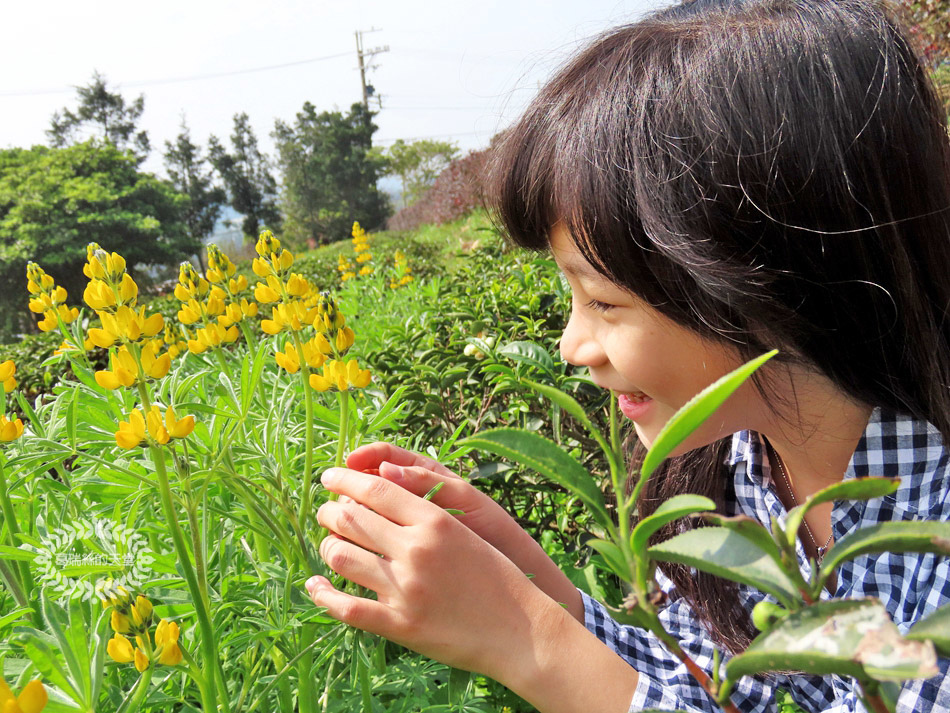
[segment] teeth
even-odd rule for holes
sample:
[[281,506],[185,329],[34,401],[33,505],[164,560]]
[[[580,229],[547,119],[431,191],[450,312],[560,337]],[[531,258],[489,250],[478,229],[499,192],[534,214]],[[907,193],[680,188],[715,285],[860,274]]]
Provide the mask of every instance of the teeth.
[[649,400],[649,397],[641,392],[633,393],[626,394],[627,399],[636,403],[641,403],[645,401]]

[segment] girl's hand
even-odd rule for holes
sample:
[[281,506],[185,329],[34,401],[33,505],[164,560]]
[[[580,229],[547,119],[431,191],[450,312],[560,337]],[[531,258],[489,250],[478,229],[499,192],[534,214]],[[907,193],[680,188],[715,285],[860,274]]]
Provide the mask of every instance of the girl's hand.
[[608,713],[626,711],[637,681],[637,673],[538,588],[510,560],[442,508],[385,479],[357,471],[338,468],[327,471],[322,478],[324,486],[347,499],[328,502],[318,509],[318,521],[332,532],[321,544],[320,553],[332,570],[377,594],[376,601],[337,591],[325,577],[313,576],[306,585],[314,603],[342,622],[378,634],[449,665],[486,674],[515,691],[545,713],[574,713],[592,710]]
[[426,457],[386,443],[378,442],[354,450],[347,459],[347,466],[357,471],[372,472],[421,498],[441,482],[441,487],[431,500],[442,509],[458,510],[465,514],[456,516],[457,521],[463,524],[517,565],[523,573],[531,575],[533,583],[552,598],[564,604],[572,615],[583,622],[583,604],[576,588],[544,551],[515,521],[508,512],[492,499],[438,462]]
[[335,590],[326,578],[314,577],[306,583],[313,601],[341,621],[378,634],[451,665],[500,677],[504,667],[514,666],[524,642],[538,637],[536,616],[558,606],[540,592],[511,561],[439,507],[380,477],[340,468],[327,470],[322,477],[324,486],[350,500],[324,503],[318,510],[317,520],[332,533],[321,543],[320,554],[334,572],[378,594],[377,602]]

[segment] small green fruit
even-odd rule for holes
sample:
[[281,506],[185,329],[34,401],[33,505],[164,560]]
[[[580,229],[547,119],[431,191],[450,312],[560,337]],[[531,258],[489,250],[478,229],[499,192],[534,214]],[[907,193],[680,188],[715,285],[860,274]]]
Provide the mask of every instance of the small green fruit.
[[789,612],[774,602],[766,601],[761,601],[752,609],[752,621],[755,627],[760,631],[764,631],[770,628],[778,621],[787,616]]

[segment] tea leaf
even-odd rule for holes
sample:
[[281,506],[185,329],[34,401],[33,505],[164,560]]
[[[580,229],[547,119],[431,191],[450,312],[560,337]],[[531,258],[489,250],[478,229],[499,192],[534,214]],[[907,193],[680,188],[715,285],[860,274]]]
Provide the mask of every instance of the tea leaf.
[[535,433],[518,429],[493,429],[462,440],[459,445],[474,447],[509,459],[532,469],[568,489],[579,497],[605,527],[612,528],[612,522],[604,504],[603,496],[596,482],[583,465],[565,452],[562,448],[552,441]]
[[619,547],[614,543],[601,539],[593,539],[587,542],[587,545],[603,556],[604,560],[610,568],[617,576],[626,581],[630,578],[631,573],[623,554]]
[[794,584],[768,553],[762,549],[751,540],[729,529],[722,527],[704,527],[690,530],[652,547],[648,551],[649,556],[659,561],[683,564],[720,577],[752,586],[772,595],[789,609],[799,600],[799,594]]
[[857,530],[834,544],[823,559],[818,579],[821,587],[834,570],[843,562],[865,554],[885,552],[918,552],[950,555],[950,522],[932,521],[890,521]]
[[745,652],[730,660],[726,666],[729,679],[771,671],[790,670],[822,675],[835,674],[867,679],[899,681],[914,678],[926,678],[937,674],[936,654],[932,645],[927,642],[912,642],[902,637],[880,601],[873,599],[824,601],[792,613],[753,641]]
[[789,544],[794,546],[801,523],[806,513],[813,507],[820,504],[837,500],[858,500],[878,498],[895,492],[901,483],[897,478],[867,477],[848,480],[837,483],[816,492],[803,503],[788,512],[785,528]]
[[537,343],[526,341],[514,341],[506,344],[496,351],[498,355],[505,356],[515,361],[528,364],[545,372],[549,375],[553,375],[555,367],[554,360],[546,349]]
[[663,460],[681,443],[699,427],[736,390],[763,364],[777,354],[778,350],[773,350],[751,361],[722,377],[695,396],[676,412],[662,429],[647,453],[641,469],[641,481],[648,479]]
[[928,640],[932,641],[938,653],[945,657],[950,656],[950,604],[941,607],[928,616],[915,623],[904,637],[912,640]]
[[682,517],[703,511],[715,510],[715,503],[707,497],[697,495],[682,494],[675,496],[664,502],[649,516],[640,521],[634,528],[631,537],[631,549],[639,559],[646,556],[646,549],[649,538],[658,530],[666,524]]

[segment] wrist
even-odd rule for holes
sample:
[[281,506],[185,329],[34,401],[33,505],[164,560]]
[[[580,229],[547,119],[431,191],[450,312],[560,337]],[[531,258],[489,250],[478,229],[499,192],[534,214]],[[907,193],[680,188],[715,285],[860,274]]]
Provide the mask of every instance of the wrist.
[[503,670],[488,674],[514,691],[544,713],[577,713],[591,711],[626,713],[637,685],[638,675],[634,669],[586,629],[570,612],[539,590],[535,589],[529,606],[524,609],[529,614],[530,630],[527,636],[519,637],[516,647],[506,659],[510,664]]

